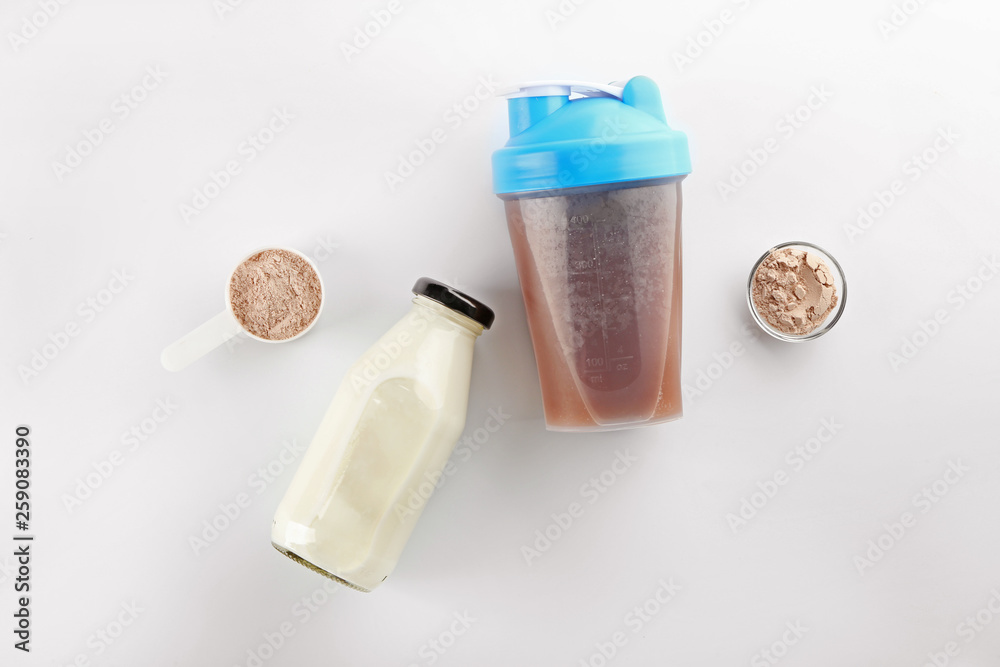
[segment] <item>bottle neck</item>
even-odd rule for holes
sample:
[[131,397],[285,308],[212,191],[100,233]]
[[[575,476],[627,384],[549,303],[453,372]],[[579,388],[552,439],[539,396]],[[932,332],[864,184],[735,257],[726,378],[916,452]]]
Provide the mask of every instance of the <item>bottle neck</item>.
[[422,295],[415,295],[412,301],[415,309],[417,309],[429,318],[436,316],[444,319],[467,331],[475,337],[479,336],[484,332],[484,327],[470,318],[455,311],[437,302]]

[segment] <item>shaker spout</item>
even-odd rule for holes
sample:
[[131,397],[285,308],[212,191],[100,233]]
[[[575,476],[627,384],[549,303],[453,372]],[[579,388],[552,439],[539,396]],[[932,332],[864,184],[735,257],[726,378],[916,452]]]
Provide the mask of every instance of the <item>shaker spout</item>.
[[623,90],[622,101],[629,106],[649,114],[666,125],[667,123],[659,88],[653,80],[644,76],[636,76],[629,80]]

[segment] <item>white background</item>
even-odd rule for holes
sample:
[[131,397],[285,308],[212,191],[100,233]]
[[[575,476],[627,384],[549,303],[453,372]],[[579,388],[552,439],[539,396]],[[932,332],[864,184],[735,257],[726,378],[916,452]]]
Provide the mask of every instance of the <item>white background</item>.
[[[33,492],[32,653],[13,650],[13,546],[1,549],[3,665],[256,665],[366,665],[765,665],[768,646],[788,665],[922,665],[931,660],[975,667],[1000,664],[1000,621],[987,606],[1000,586],[1000,450],[997,443],[999,280],[977,282],[999,250],[1000,12],[992,1],[910,1],[898,30],[887,31],[891,1],[567,2],[505,2],[406,1],[368,46],[348,58],[342,49],[387,3],[245,2],[228,12],[210,2],[70,2],[45,21],[39,1],[11,0],[0,11],[0,307],[2,322],[0,505],[12,535],[14,426],[31,425]],[[588,435],[548,434],[501,204],[491,193],[490,155],[506,138],[505,104],[473,97],[481,80],[502,82],[561,77],[607,82],[647,74],[661,85],[669,121],[690,136],[694,172],[684,183],[684,382],[690,389],[683,421],[642,430]],[[347,366],[408,309],[410,286],[422,274],[453,283],[496,308],[498,324],[478,342],[466,435],[483,425],[492,407],[512,415],[433,497],[395,573],[373,594],[323,589],[324,579],[280,556],[269,544],[269,523],[295,464],[264,485],[254,471],[277,461],[285,441],[307,444]],[[294,246],[316,259],[329,293],[321,321],[303,340],[287,345],[245,343],[216,351],[177,375],[159,367],[160,349],[220,310],[227,273],[250,249],[271,244]],[[753,334],[743,292],[751,264],[768,246],[788,240],[808,240],[829,250],[844,265],[850,292],[844,316],[831,334],[794,346]],[[393,190],[384,175],[438,127],[447,139]],[[180,211],[232,159],[241,170],[202,212],[185,221]],[[723,198],[719,186],[772,136],[779,148],[737,191]],[[197,554],[190,540],[243,492],[252,503]],[[524,552],[573,501],[585,512],[529,564]],[[611,465],[619,451],[638,459],[591,505],[580,488]],[[824,418],[839,425],[833,440],[798,471],[785,455],[816,435]],[[239,145],[266,126],[276,108],[295,117],[251,162]],[[789,478],[744,526],[726,518],[782,470]],[[53,168],[106,117],[114,127],[70,174]],[[906,189],[861,235],[845,229],[898,178]],[[122,119],[114,101],[142,84],[148,66],[167,77]],[[96,314],[86,307],[122,269],[134,278]],[[943,477],[951,462],[967,470],[932,504],[918,495]],[[925,148],[936,161],[915,180],[904,169]],[[670,578],[681,590],[663,606],[653,596]],[[898,540],[885,533],[906,511],[914,518]],[[284,625],[294,633],[274,652],[264,642]],[[159,399],[177,406],[163,423],[150,422]],[[812,87],[825,87],[833,97],[805,111]],[[450,635],[455,612],[476,619],[460,636]],[[457,124],[444,114],[463,100],[474,111]],[[80,329],[61,349],[46,346],[72,323]],[[599,653],[618,631],[626,640],[609,660]],[[950,128],[957,140],[935,155],[934,138]],[[805,119],[791,135],[777,124],[796,111]],[[889,547],[875,563],[859,562],[878,540]],[[122,434],[146,427],[146,440],[132,450]],[[81,502],[68,503],[88,477],[99,482]],[[106,480],[92,474],[114,455],[120,463]],[[637,629],[634,606],[656,611]]]

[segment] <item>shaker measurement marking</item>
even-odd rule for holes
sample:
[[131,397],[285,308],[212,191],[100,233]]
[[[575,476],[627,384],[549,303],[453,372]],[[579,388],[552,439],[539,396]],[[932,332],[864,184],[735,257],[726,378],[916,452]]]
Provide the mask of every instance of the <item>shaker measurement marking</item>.
[[[615,390],[629,385],[638,374],[638,341],[636,333],[637,317],[634,294],[629,277],[615,275],[617,263],[619,273],[626,264],[615,261],[619,255],[627,255],[630,251],[627,231],[612,224],[607,218],[585,214],[569,216],[570,227],[567,248],[570,283],[582,288],[580,293],[570,296],[580,324],[577,331],[583,336],[580,375],[587,385],[600,390]],[[596,207],[606,207],[607,203],[596,195],[589,203]],[[592,329],[580,332],[580,326]],[[599,323],[599,332],[592,328]]]

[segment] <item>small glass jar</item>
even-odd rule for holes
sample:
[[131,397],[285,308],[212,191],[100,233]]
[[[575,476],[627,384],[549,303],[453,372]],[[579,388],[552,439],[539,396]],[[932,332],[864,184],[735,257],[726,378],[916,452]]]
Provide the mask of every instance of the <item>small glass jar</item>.
[[[776,245],[764,253],[754,264],[748,279],[746,292],[748,306],[755,321],[761,329],[776,339],[788,342],[802,342],[815,339],[827,333],[839,320],[846,304],[847,286],[843,270],[839,263],[827,252],[814,244],[798,241]],[[772,326],[758,310],[753,298],[753,290],[758,269],[774,252],[787,248],[814,254],[829,268],[833,280],[834,294],[837,298],[837,302],[821,323],[809,332],[801,334],[796,334],[784,332]]]

